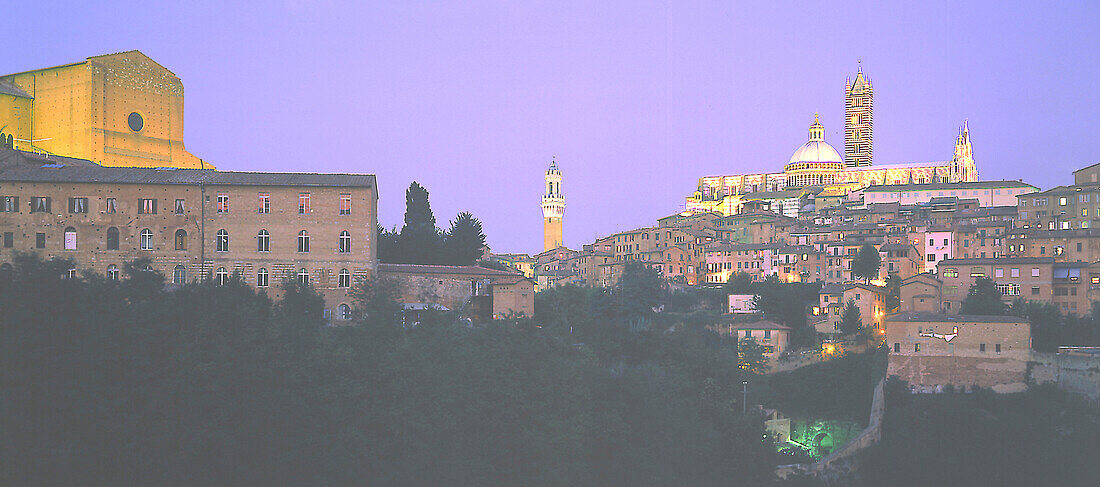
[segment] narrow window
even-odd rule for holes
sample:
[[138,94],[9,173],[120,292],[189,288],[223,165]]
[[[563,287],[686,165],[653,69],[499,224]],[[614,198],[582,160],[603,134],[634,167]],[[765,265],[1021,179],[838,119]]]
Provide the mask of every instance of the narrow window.
[[260,268],[257,275],[257,287],[269,287],[269,276],[268,272],[266,268]]
[[920,352],[920,343],[916,343],[915,345],[914,343],[914,352]]
[[116,198],[106,198],[106,213],[111,214],[116,213],[117,209]]
[[217,213],[221,214],[229,212],[229,195],[224,193],[219,193],[217,196]]
[[225,267],[219,267],[216,272],[215,279],[216,284],[221,285],[227,284],[229,279],[229,275]]
[[985,343],[981,343],[979,347],[981,353],[986,351],[986,345]]
[[349,271],[345,268],[339,272],[338,285],[341,288],[349,288],[351,283],[351,276]]
[[119,231],[117,227],[109,227],[107,231],[107,250],[119,250]]
[[139,214],[157,214],[157,199],[139,199]]
[[310,193],[300,193],[299,198],[299,214],[306,214],[311,212],[310,205]]
[[187,235],[186,231],[182,229],[178,229],[175,233],[175,250],[187,250]]
[[40,249],[44,249],[46,245],[46,234],[39,231],[36,235],[36,248]]
[[1000,353],[1002,351],[1001,348],[1001,344],[995,344],[995,351],[996,353]]
[[339,215],[351,215],[351,194],[340,194],[340,208]]
[[269,193],[258,193],[259,200],[258,213],[261,214],[268,214],[270,211],[270,197]]
[[894,352],[896,353],[900,353],[900,344],[899,342],[895,342],[894,347]]
[[219,229],[216,234],[216,251],[221,252],[227,252],[229,249],[229,239],[228,232],[224,229]]
[[298,273],[298,281],[302,284],[308,285],[310,283],[310,279],[309,272],[305,268],[301,268]]
[[303,253],[309,253],[309,236],[307,231],[303,230],[298,234],[298,252]]
[[140,232],[140,249],[146,251],[153,250],[153,245],[152,241],[153,237],[153,234],[151,230],[146,228]]
[[185,215],[185,199],[175,199],[175,214],[180,215]]
[[31,197],[31,213],[40,212],[51,212],[50,203],[50,197]]
[[173,284],[181,285],[186,283],[186,269],[184,265],[175,265],[173,272]]
[[259,231],[257,238],[257,252],[268,252],[270,247],[270,234],[265,228]]
[[13,248],[14,241],[14,237],[13,232],[4,232],[3,239],[4,237],[4,248]]
[[67,227],[64,231],[64,250],[77,250],[77,233],[75,227]]
[[351,234],[346,230],[341,232],[339,236],[339,253],[349,253],[351,250]]
[[107,278],[111,280],[119,280],[119,269],[116,265],[112,264],[107,267]]
[[18,197],[12,196],[5,196],[0,199],[0,211],[5,212],[18,212]]

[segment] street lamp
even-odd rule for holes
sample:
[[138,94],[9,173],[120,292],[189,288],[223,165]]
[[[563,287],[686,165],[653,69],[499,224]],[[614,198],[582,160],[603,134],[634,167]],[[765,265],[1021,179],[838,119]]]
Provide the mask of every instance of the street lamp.
[[747,415],[747,387],[748,381],[743,379],[742,383],[743,387],[743,415]]

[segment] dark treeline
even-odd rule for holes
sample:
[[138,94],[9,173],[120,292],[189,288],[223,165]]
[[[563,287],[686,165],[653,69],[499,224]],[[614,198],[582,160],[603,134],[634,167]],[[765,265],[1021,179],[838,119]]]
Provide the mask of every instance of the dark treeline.
[[978,277],[970,287],[967,295],[961,303],[961,313],[985,315],[1009,315],[1027,318],[1030,324],[1032,337],[1032,349],[1044,352],[1056,352],[1059,346],[1100,346],[1100,302],[1092,302],[1090,308],[1081,317],[1074,313],[1064,313],[1056,303],[1027,300],[1018,298],[1008,307],[1003,303],[1001,294],[994,280],[984,277]]
[[756,485],[768,483],[775,460],[774,447],[763,442],[761,420],[742,418],[736,350],[706,330],[656,331],[644,326],[653,313],[631,303],[603,306],[618,295],[594,296],[566,312],[577,328],[589,327],[578,341],[566,328],[522,320],[471,328],[443,313],[411,329],[399,328],[393,290],[384,280],[357,283],[354,326],[325,327],[321,299],[308,287],[286,282],[277,301],[235,280],[224,286],[205,281],[165,289],[162,276],[135,262],[120,281],[93,275],[64,279],[70,261],[40,261],[24,254],[0,284],[0,455],[0,485]]
[[378,240],[378,257],[381,262],[390,263],[459,265],[474,265],[481,258],[486,242],[481,222],[469,212],[460,212],[445,231],[437,227],[436,220],[430,205],[428,191],[414,181],[406,191],[406,211],[404,217],[404,223],[400,230],[395,227],[391,230],[386,230],[380,223],[377,228]]

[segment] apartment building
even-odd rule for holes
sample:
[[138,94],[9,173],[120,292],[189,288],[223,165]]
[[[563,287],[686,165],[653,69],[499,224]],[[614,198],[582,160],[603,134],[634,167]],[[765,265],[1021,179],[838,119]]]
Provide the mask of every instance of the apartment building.
[[990,278],[996,282],[1006,304],[1011,304],[1016,298],[1050,302],[1053,296],[1054,258],[1016,257],[1005,258],[951,259],[940,261],[938,267],[938,277],[943,283],[944,312],[958,313],[971,285],[980,277]]

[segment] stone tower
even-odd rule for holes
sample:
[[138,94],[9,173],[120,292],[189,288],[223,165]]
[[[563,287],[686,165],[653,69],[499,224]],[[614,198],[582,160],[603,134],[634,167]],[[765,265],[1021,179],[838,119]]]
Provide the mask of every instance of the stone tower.
[[563,219],[565,208],[565,199],[561,192],[561,173],[556,164],[556,160],[552,160],[551,164],[545,174],[545,185],[546,191],[542,198],[542,209],[544,217],[544,251],[563,245]]
[[873,88],[870,80],[863,76],[861,65],[854,80],[846,78],[845,107],[845,132],[844,159],[847,166],[868,166],[872,164],[873,144]]
[[953,161],[951,182],[965,182],[978,181],[978,174],[975,162],[973,158],[972,146],[969,138],[968,121],[964,121],[964,125],[960,128],[960,132],[956,140],[954,156]]

